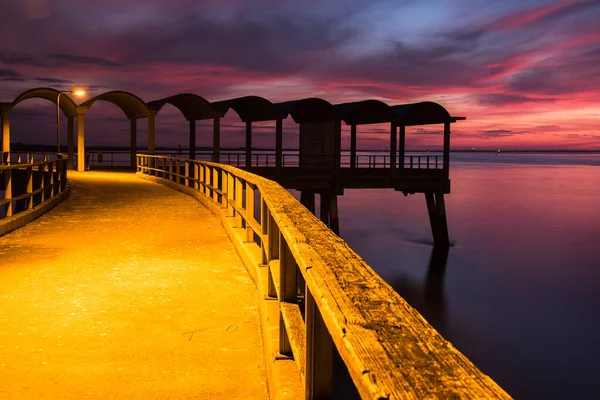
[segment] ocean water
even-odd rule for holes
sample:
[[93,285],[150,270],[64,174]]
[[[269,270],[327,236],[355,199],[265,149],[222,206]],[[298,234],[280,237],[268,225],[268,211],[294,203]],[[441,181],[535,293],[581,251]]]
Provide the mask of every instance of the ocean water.
[[450,238],[453,245],[447,254],[432,253],[432,243],[424,195],[405,196],[392,190],[349,190],[339,199],[340,234],[367,263],[428,319],[430,323],[481,369],[517,399],[600,399],[600,312],[600,154],[490,154],[452,153],[451,160],[452,192],[446,198]]

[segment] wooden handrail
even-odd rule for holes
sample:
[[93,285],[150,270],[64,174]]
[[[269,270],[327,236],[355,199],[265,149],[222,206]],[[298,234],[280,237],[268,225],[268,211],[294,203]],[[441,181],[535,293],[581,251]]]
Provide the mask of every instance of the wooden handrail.
[[[46,161],[40,161],[34,162],[32,153],[27,153],[25,163],[20,155],[18,159],[19,163],[13,163],[0,165],[0,174],[4,183],[3,188],[4,194],[0,201],[0,206],[4,206],[4,213],[0,214],[0,219],[12,217],[21,212],[32,209],[36,206],[48,201],[66,190],[67,180],[68,157],[60,152],[56,160],[48,160],[47,154],[43,156]],[[19,182],[15,181],[15,175],[20,171],[25,171],[23,188],[17,193]],[[26,200],[25,207],[16,208],[17,202]]]
[[[290,193],[275,182],[231,166],[203,161],[137,154],[137,172],[181,184],[181,179],[192,181],[192,188],[203,195],[218,208],[224,224],[230,224],[231,232],[246,230],[245,234],[230,234],[232,240],[263,256],[253,267],[268,266],[268,295],[279,303],[279,353],[293,357],[298,366],[308,400],[331,394],[332,346],[337,348],[361,397],[370,399],[491,398],[510,399],[509,395],[439,334],[431,325],[379,276],[340,238],[296,200]],[[260,199],[260,219],[255,221],[254,191],[258,192]],[[174,164],[186,163],[188,176],[170,166]],[[300,309],[298,292],[303,293],[304,310]],[[257,243],[254,239],[255,233],[260,238]]]

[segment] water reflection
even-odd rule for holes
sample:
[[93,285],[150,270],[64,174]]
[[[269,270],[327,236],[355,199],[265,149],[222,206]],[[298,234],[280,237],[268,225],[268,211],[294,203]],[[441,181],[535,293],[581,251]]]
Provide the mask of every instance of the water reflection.
[[419,311],[429,323],[445,337],[447,332],[446,325],[446,300],[444,290],[444,281],[449,252],[449,248],[439,247],[434,247],[431,252],[426,275],[424,282],[421,283],[405,274],[398,276],[390,282],[392,287],[413,307]]

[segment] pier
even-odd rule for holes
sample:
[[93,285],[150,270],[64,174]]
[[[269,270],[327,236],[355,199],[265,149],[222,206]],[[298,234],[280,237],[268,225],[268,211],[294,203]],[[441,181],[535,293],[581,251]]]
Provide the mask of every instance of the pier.
[[[147,119],[148,129],[147,154],[155,154],[155,120],[164,106],[169,104],[177,108],[189,123],[189,159],[196,159],[196,121],[213,120],[212,149],[209,162],[227,162],[277,182],[285,188],[301,190],[303,204],[313,211],[315,193],[321,196],[321,218],[334,232],[339,232],[337,198],[347,188],[389,188],[406,194],[423,193],[426,200],[434,246],[449,247],[449,238],[445,210],[444,195],[450,193],[449,159],[451,124],[466,118],[450,115],[444,107],[434,102],[425,102],[389,106],[381,101],[369,100],[334,105],[321,98],[310,98],[279,103],[273,103],[259,96],[248,96],[210,103],[200,96],[188,93],[179,94],[146,103],[136,95],[121,91],[110,91],[96,96],[78,105],[66,95],[59,106],[67,118],[69,167],[83,172],[86,168],[85,137],[85,116],[99,100],[118,105],[130,122],[130,137],[129,168],[135,169],[137,145],[137,124],[140,119]],[[357,154],[358,127],[366,125],[389,123],[389,155],[369,155],[367,162]],[[406,128],[436,124],[440,128],[441,141],[439,154],[416,156],[406,155]],[[245,149],[242,163],[239,155],[221,154],[221,120],[230,109],[234,111],[245,125]],[[49,88],[35,88],[22,93],[11,103],[0,103],[3,145],[3,159],[8,159],[10,152],[10,111],[24,101],[34,98],[42,98],[57,103],[60,92]],[[275,121],[275,149],[274,153],[253,154],[252,127],[254,122]],[[298,154],[283,155],[283,122],[289,115],[298,126],[299,132]],[[343,157],[341,146],[341,123],[350,126],[350,154]],[[75,153],[75,117],[77,121],[77,153]]]
[[[439,334],[432,326],[380,277],[335,233],[336,197],[349,187],[385,187],[408,193],[425,193],[434,235],[446,229],[443,195],[449,192],[448,158],[449,126],[455,119],[444,113],[444,150],[437,168],[408,168],[404,150],[397,159],[395,146],[387,164],[364,167],[352,154],[346,166],[341,160],[338,129],[345,117],[351,123],[372,123],[371,119],[360,120],[358,110],[372,116],[372,102],[334,107],[338,119],[306,122],[304,138],[319,134],[331,144],[300,146],[299,166],[285,166],[281,146],[276,147],[274,166],[252,165],[251,121],[274,116],[259,113],[254,98],[210,105],[219,114],[231,106],[249,125],[243,168],[212,161],[156,155],[154,149],[133,154],[134,173],[85,171],[82,122],[77,162],[73,151],[36,160],[34,156],[4,152],[1,171],[5,213],[0,222],[3,297],[1,306],[5,325],[0,353],[3,364],[3,389],[8,395],[32,393],[40,398],[67,398],[66,393],[85,394],[91,398],[195,398],[209,393],[212,398],[334,399],[334,356],[339,357],[358,394],[364,399],[481,398],[510,399],[509,395]],[[400,113],[391,111],[390,141],[403,143]],[[314,194],[321,194],[321,221],[314,214]],[[300,111],[289,104],[272,108],[293,114]],[[285,189],[302,190],[302,205]],[[440,108],[432,103],[410,109],[431,110]],[[81,371],[81,367],[97,355],[100,361]],[[101,98],[121,101],[125,96],[112,94]],[[216,139],[213,160],[222,158]],[[140,109],[123,110],[133,118]],[[223,357],[214,363],[205,361],[207,357]],[[67,171],[76,164],[79,172]],[[435,241],[443,247],[443,236]]]

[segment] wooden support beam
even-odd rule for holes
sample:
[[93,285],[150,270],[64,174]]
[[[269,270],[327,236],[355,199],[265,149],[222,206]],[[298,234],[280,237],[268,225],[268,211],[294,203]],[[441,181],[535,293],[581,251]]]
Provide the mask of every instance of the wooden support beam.
[[444,195],[441,193],[425,192],[425,195],[431,227],[434,244],[434,247],[449,247],[449,238],[446,217]]
[[434,241],[434,245],[442,247],[449,247],[449,236],[446,215],[444,193],[435,192],[436,213],[438,217],[438,231],[439,229],[437,245]]
[[220,118],[214,118],[213,121],[213,153],[212,158],[213,162],[219,163],[220,161]]
[[282,150],[282,130],[283,132],[282,123],[282,119],[277,119],[276,122],[276,168],[281,168],[283,164],[282,163],[282,157],[283,159]]
[[402,125],[398,128],[400,129],[399,136],[399,161],[398,159],[400,169],[404,169],[405,151],[405,145],[406,127]]
[[443,158],[443,169],[447,178],[449,177],[449,162],[450,140],[450,123],[445,123],[444,126],[444,135]]
[[315,193],[314,191],[306,190],[301,190],[301,196],[300,200],[301,204],[305,206],[314,216],[315,214]]
[[190,120],[189,123],[189,159],[195,159],[196,151],[196,121],[194,120]]
[[250,169],[251,165],[252,142],[252,123],[250,122],[246,122],[246,142],[245,167]]
[[335,132],[335,141],[334,146],[335,144],[334,157],[334,173],[339,175],[341,166],[341,121],[337,121],[334,126]]
[[338,203],[338,197],[335,192],[330,195],[330,217],[329,215],[330,228],[333,232],[339,236],[339,226]]
[[351,125],[350,146],[350,168],[356,168],[356,162],[357,140],[357,128],[355,124]]
[[331,205],[331,197],[330,193],[326,192],[320,192],[320,213],[319,217],[322,222],[328,227],[330,227]]

